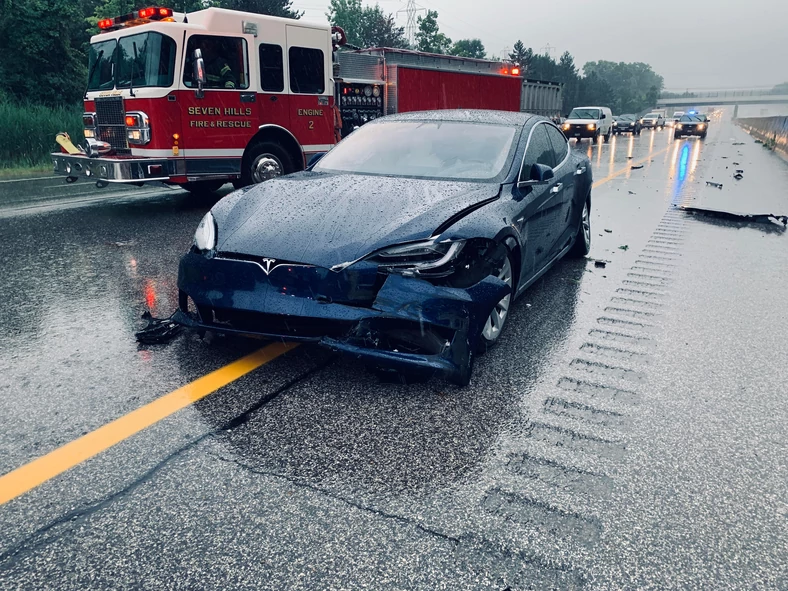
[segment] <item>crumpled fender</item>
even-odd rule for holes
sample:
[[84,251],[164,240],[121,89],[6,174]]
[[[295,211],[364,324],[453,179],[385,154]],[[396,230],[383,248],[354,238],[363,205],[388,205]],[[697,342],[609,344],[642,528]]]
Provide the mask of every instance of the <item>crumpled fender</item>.
[[410,320],[419,320],[465,333],[474,340],[495,304],[512,290],[507,284],[497,277],[489,276],[478,283],[466,289],[436,286],[425,280],[410,278],[392,274],[386,280],[373,304],[372,308],[391,316],[398,316]]

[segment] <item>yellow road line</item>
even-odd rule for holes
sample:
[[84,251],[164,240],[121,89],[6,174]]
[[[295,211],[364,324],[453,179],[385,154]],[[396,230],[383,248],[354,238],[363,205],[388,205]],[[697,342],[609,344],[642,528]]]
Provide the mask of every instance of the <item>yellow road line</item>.
[[670,149],[671,145],[657,152],[651,153],[647,156],[639,160],[629,163],[627,167],[621,169],[593,183],[592,188],[596,188],[624,174],[634,166],[638,166],[653,158],[666,152]]
[[0,506],[100,453],[201,399],[298,346],[296,343],[274,343],[204,376],[135,410],[0,477]]

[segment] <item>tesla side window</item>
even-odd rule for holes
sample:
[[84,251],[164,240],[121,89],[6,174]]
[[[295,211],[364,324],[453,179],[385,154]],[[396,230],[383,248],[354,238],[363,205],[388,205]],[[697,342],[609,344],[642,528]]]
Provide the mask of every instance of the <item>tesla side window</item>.
[[284,88],[283,53],[281,46],[273,44],[260,44],[259,51],[261,89],[265,92],[282,92]]
[[322,50],[318,49],[298,47],[290,47],[289,52],[290,86],[291,92],[305,94],[323,94],[325,87],[324,54]]
[[568,146],[567,141],[563,133],[562,133],[556,128],[551,125],[543,125],[547,130],[554,152],[556,167],[563,162],[568,152]]
[[520,181],[524,181],[529,180],[531,169],[534,164],[542,164],[553,168],[555,164],[553,149],[547,134],[546,125],[542,124],[538,124],[534,128],[527,147],[520,175]]

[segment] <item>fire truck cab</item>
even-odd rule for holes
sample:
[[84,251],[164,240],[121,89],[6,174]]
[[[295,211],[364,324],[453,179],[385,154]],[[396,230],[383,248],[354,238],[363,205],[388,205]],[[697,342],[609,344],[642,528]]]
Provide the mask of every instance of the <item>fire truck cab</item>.
[[335,143],[333,106],[332,33],[330,26],[215,8],[178,16],[166,8],[150,7],[125,16],[99,21],[102,32],[91,39],[89,69],[84,118],[86,147],[76,153],[52,153],[55,172],[72,181],[82,177],[102,183],[140,183],[158,181],[181,185],[190,190],[213,190],[229,180],[240,186],[303,169],[310,155],[328,150]]

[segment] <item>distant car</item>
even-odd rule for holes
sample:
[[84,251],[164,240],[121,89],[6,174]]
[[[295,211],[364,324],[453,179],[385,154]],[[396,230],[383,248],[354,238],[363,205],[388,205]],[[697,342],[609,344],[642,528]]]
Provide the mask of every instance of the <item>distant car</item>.
[[613,118],[612,111],[607,107],[578,107],[573,109],[564,123],[561,128],[567,138],[576,138],[579,142],[584,138],[590,138],[595,141],[600,137],[604,137],[605,141],[609,141],[613,131]]
[[675,125],[674,132],[674,139],[679,139],[685,136],[697,136],[702,139],[706,138],[708,130],[708,120],[705,115],[693,114],[695,115],[682,115],[679,120]]
[[665,124],[665,120],[662,114],[653,112],[643,116],[640,121],[642,128],[659,129],[664,128]]
[[632,133],[635,135],[639,135],[641,131],[641,126],[640,122],[635,114],[625,114],[615,118],[614,133],[618,134],[627,133]]
[[509,316],[510,304],[564,255],[585,256],[589,253],[592,170],[587,155],[569,148],[566,138],[551,121],[525,113],[447,110],[399,114],[374,120],[355,131],[306,170],[235,191],[214,205],[199,224],[191,250],[181,259],[178,278],[179,308],[174,320],[190,329],[313,343],[358,359],[386,372],[441,372],[460,385],[468,384],[475,355],[496,343]]

